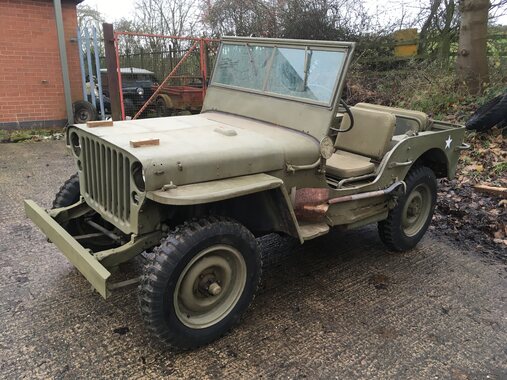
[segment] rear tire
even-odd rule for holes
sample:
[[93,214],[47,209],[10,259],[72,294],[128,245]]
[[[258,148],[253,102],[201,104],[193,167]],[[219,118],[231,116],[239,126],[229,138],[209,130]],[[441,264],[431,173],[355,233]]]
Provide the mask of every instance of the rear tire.
[[378,223],[378,228],[380,237],[383,242],[390,250],[397,251],[405,251],[415,247],[422,238],[428,227],[431,222],[436,202],[437,188],[436,178],[434,172],[428,167],[422,166],[411,169],[405,180],[407,186],[406,193],[398,199],[398,204],[389,213],[387,219]]
[[155,105],[157,117],[163,117],[170,116],[170,111],[167,107],[165,102],[163,98],[158,98],[155,103]]
[[261,273],[261,257],[257,243],[253,235],[242,225],[228,218],[209,217],[178,227],[176,231],[163,239],[147,262],[139,289],[139,298],[140,310],[148,330],[160,341],[166,345],[180,350],[191,349],[208,343],[222,336],[240,321],[240,317],[247,309],[253,299],[260,281]]

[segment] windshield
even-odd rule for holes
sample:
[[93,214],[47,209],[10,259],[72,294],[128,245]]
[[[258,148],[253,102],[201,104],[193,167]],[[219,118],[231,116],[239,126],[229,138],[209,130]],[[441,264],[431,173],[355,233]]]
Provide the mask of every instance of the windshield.
[[140,74],[122,73],[122,87],[129,87],[150,86],[154,83],[156,83],[156,78],[151,74]]
[[237,87],[251,91],[303,99],[322,104],[330,105],[337,82],[342,71],[346,56],[346,51],[329,50],[305,47],[274,47],[245,44],[223,44],[221,50],[212,82],[214,84]]

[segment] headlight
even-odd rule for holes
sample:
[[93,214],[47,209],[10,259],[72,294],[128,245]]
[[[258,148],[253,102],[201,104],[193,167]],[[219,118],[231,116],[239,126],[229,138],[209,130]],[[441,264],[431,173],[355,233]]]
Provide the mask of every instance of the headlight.
[[76,156],[80,156],[81,150],[80,141],[79,137],[76,132],[71,132],[70,137],[70,145],[73,151]]
[[136,89],[137,94],[141,96],[144,94],[144,89],[140,87]]
[[135,185],[138,189],[139,191],[144,192],[145,190],[145,176],[143,167],[141,163],[139,162],[135,162],[132,164],[131,171],[133,180]]

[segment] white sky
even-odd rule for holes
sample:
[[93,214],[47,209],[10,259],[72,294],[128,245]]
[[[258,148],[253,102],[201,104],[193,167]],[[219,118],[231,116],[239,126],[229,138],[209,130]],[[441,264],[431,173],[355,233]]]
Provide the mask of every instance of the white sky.
[[[133,13],[135,0],[86,0],[81,4],[86,4],[100,11],[105,17],[107,22],[111,22],[123,18],[130,18]],[[399,5],[392,7],[386,9],[385,0],[363,0],[372,13],[376,13],[378,11],[384,12],[387,19],[391,15],[395,16],[401,12]],[[412,6],[415,11],[418,8],[422,0],[402,1],[408,12]],[[499,24],[507,25],[507,14],[496,21]]]

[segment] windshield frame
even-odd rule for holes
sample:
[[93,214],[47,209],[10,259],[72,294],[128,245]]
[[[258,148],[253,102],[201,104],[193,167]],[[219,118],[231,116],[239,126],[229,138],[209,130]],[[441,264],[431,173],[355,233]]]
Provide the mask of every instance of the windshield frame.
[[[218,70],[218,66],[216,63],[214,68],[210,83],[210,87],[214,86],[233,90],[271,97],[289,100],[314,105],[331,109],[335,106],[337,93],[342,91],[346,75],[354,47],[354,42],[323,41],[303,40],[273,40],[261,38],[241,37],[223,37],[218,56],[216,62],[219,62],[223,49],[223,45],[245,45],[249,50],[251,46],[260,46],[274,48],[269,60],[268,67],[268,71],[263,86],[263,90],[259,90],[215,82],[214,79],[215,75]],[[271,72],[273,62],[278,48],[287,48],[298,49],[305,52],[305,64],[307,58],[306,53],[308,50],[315,51],[325,51],[340,52],[344,53],[343,62],[340,71],[336,77],[328,102],[273,92],[268,91],[267,83]]]

